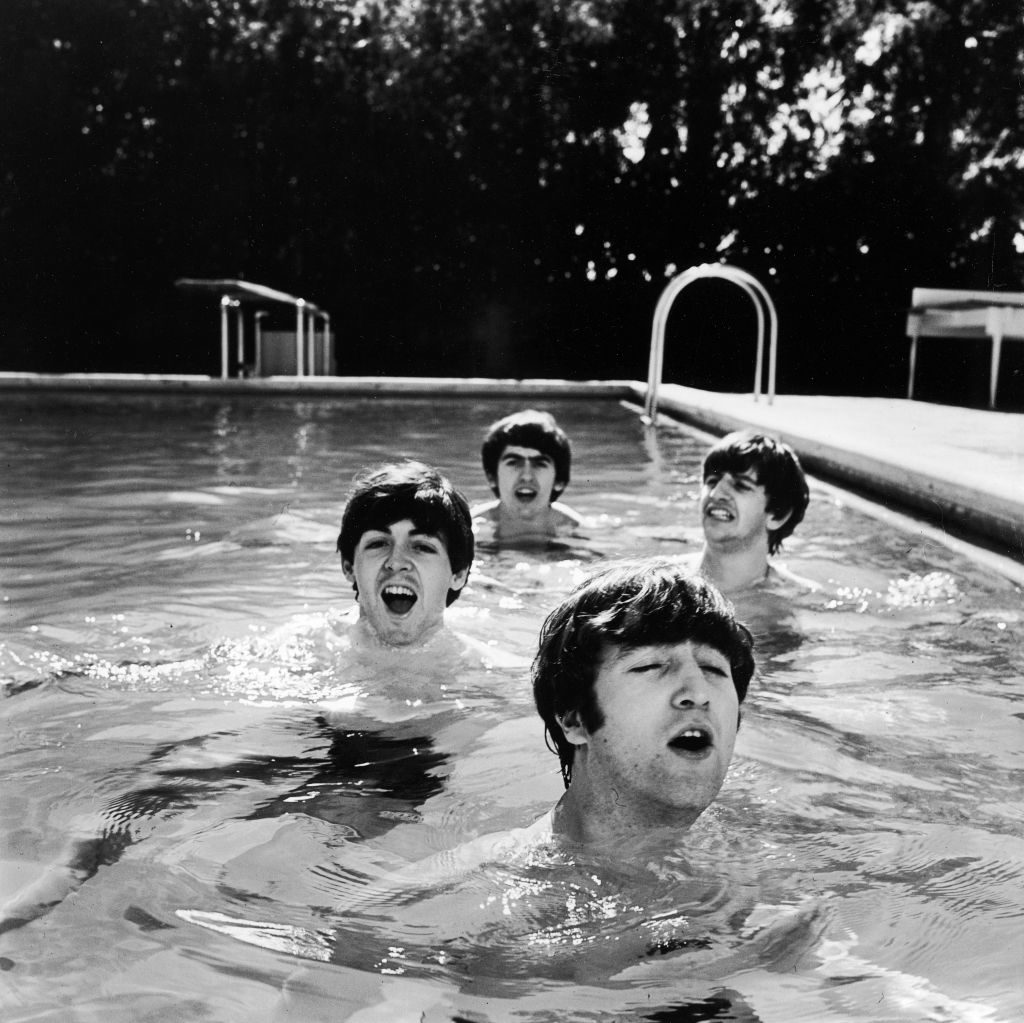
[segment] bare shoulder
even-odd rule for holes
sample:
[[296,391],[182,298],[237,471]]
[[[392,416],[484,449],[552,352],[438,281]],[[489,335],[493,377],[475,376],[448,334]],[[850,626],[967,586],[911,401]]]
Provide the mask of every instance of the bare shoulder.
[[666,559],[683,571],[693,575],[700,575],[702,551],[692,551],[685,554],[673,555]]
[[496,640],[484,641],[467,634],[453,631],[452,635],[460,647],[463,663],[487,669],[498,668],[529,668],[530,659],[521,655],[517,655],[501,647]]
[[500,502],[497,498],[473,506],[471,510],[471,517],[474,519],[481,519],[489,522],[493,522],[497,521]]
[[392,875],[391,880],[401,880],[407,884],[441,883],[463,877],[489,863],[507,864],[524,858],[532,852],[553,842],[552,812],[548,811],[528,826],[484,834],[452,848],[435,854],[407,871]]
[[557,529],[570,529],[578,527],[584,523],[584,517],[569,506],[561,502],[554,502],[551,506],[551,509]]
[[769,568],[767,582],[772,588],[803,592],[815,592],[821,590],[822,586],[817,582],[807,577],[802,576],[789,569],[786,565],[779,563],[773,563]]

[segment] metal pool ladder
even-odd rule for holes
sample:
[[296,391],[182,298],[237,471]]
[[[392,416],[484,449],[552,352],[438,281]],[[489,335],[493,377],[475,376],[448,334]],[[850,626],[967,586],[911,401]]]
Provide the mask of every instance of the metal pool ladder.
[[751,297],[756,309],[758,334],[753,397],[755,402],[760,400],[762,374],[766,310],[769,324],[769,361],[767,403],[772,405],[775,393],[776,355],[778,330],[775,306],[765,288],[750,274],[736,267],[723,264],[702,264],[690,268],[672,279],[661,294],[655,310],[652,329],[644,419],[653,423],[657,413],[658,390],[662,380],[665,332],[670,309],[678,294],[693,281],[704,278],[717,278],[727,280],[739,286]]

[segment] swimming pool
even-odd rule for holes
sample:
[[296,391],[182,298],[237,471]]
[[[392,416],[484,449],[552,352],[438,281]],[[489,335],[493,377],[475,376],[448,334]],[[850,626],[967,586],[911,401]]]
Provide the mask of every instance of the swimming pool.
[[[3,699],[2,896],[34,881],[74,837],[95,844],[88,879],[47,914],[0,936],[0,1002],[5,1020],[323,1019],[390,1020],[1015,1020],[1024,1015],[1023,613],[1020,589],[942,546],[887,528],[820,486],[783,559],[826,586],[788,606],[765,599],[741,609],[758,635],[760,674],[748,700],[733,767],[719,802],[686,839],[684,864],[641,904],[625,900],[614,877],[584,885],[561,864],[531,863],[488,868],[460,885],[404,891],[362,909],[358,900],[383,874],[484,832],[529,823],[558,797],[562,785],[530,702],[525,671],[542,617],[562,592],[605,557],[696,550],[696,468],[706,440],[670,424],[648,433],[634,412],[612,402],[533,400],[553,412],[574,440],[574,475],[565,499],[594,522],[584,539],[544,552],[480,550],[467,593],[451,610],[454,626],[519,657],[521,663],[450,679],[445,698],[416,706],[415,679],[381,712],[328,728],[316,702],[346,685],[301,642],[279,644],[275,629],[351,600],[333,549],[342,498],[358,467],[406,453],[438,464],[475,500],[487,496],[477,456],[482,429],[514,402],[9,395],[0,413],[4,474]],[[765,944],[759,926],[813,901],[824,907],[817,928]],[[640,960],[618,961],[617,948],[643,927],[652,938]]]

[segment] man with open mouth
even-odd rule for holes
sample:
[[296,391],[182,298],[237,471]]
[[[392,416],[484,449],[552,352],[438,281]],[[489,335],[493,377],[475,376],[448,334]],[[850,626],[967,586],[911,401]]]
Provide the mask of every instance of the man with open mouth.
[[549,818],[552,833],[572,843],[611,850],[637,849],[647,838],[688,829],[718,795],[732,758],[741,705],[754,670],[751,636],[719,593],[702,579],[691,576],[675,561],[631,562],[607,568],[578,587],[545,621],[534,669],[534,697],[552,748],[559,755],[566,791]]
[[383,465],[358,477],[346,507],[337,544],[344,574],[354,587],[357,604],[357,638],[364,644],[403,649],[423,646],[444,630],[444,610],[457,599],[467,581],[475,549],[468,501],[438,471],[417,461]]
[[485,475],[496,499],[473,509],[474,518],[492,526],[495,541],[544,542],[551,538],[572,532],[581,522],[580,516],[569,507],[557,500],[569,482],[571,462],[571,445],[565,433],[549,413],[529,409],[501,418],[490,426],[483,442],[481,454]]
[[722,438],[706,455],[703,464],[699,508],[705,543],[694,570],[731,596],[767,582],[788,581],[810,589],[817,588],[814,582],[799,578],[781,566],[768,561],[803,518],[809,503],[809,490],[799,459],[789,444],[753,431],[737,431]]

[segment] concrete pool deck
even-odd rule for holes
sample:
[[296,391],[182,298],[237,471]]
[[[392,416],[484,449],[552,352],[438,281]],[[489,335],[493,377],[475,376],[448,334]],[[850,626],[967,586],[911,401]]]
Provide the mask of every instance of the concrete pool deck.
[[[890,507],[903,508],[934,522],[939,530],[981,539],[1000,556],[1024,565],[1024,414],[987,411],[897,399],[790,395],[777,395],[771,405],[748,394],[710,392],[664,383],[659,390],[659,412],[716,435],[747,426],[773,433],[793,445],[811,474],[857,490]],[[202,376],[179,376],[60,374],[0,373],[0,391],[51,391],[193,393],[325,396],[512,397],[522,400],[595,397],[624,400],[642,406],[647,385],[636,381],[495,380],[466,378],[292,377],[223,380]]]

